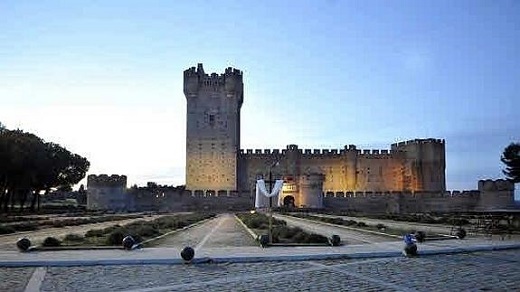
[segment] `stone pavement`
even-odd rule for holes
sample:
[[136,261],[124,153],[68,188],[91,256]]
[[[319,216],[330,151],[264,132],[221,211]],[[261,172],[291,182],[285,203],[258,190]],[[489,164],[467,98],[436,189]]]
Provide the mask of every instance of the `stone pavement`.
[[228,262],[184,265],[140,265],[51,267],[0,268],[0,291],[171,291],[425,291],[482,291],[486,290],[499,291],[517,291],[520,286],[520,253],[516,250],[495,251],[428,256],[412,258],[400,257],[361,259],[347,259],[292,261],[245,262],[239,263]]
[[[418,245],[420,257],[408,259],[401,254],[403,246],[401,241],[378,242],[330,247],[325,246],[275,247],[263,248],[251,245],[235,246],[224,244],[229,237],[239,237],[241,242],[249,242],[251,235],[229,215],[222,215],[189,231],[188,241],[174,239],[171,247],[159,247],[128,251],[120,250],[71,250],[21,253],[13,250],[0,251],[0,291],[156,291],[278,291],[355,290],[369,291],[464,290],[490,289],[495,290],[513,290],[520,286],[520,241],[483,238],[472,238],[461,240],[428,241]],[[186,265],[179,255],[184,243],[196,248],[195,260]]]
[[[295,261],[324,259],[402,257],[403,242],[379,242],[370,244],[337,246],[339,247],[325,246],[272,247],[264,248],[257,246],[227,247],[207,247],[199,248],[195,255],[195,262],[250,262],[273,261]],[[23,253],[16,251],[0,251],[0,267],[21,267],[32,266],[36,267],[45,266],[110,265],[179,264],[184,263],[180,256],[181,248],[144,248],[130,251],[120,250],[74,250],[33,252]],[[430,255],[499,250],[520,249],[520,241],[506,241],[483,239],[466,239],[464,240],[447,240],[426,242],[418,245],[420,255]]]

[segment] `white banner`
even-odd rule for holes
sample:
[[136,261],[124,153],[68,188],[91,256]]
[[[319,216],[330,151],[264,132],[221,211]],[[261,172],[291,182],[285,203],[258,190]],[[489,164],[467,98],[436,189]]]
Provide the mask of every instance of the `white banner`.
[[[259,179],[261,180],[257,180],[256,189],[255,209],[256,208],[263,208],[268,207],[268,202],[269,202],[268,198],[278,196],[283,186],[283,180],[276,180],[274,186],[269,194],[266,189],[265,182],[263,179]],[[275,201],[279,206],[279,200],[275,197]]]

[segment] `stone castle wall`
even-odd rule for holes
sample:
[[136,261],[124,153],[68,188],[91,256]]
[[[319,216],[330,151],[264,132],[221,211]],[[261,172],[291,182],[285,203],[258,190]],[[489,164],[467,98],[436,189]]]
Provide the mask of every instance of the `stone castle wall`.
[[[295,207],[322,208],[332,211],[346,211],[368,213],[399,213],[464,212],[509,209],[514,207],[514,184],[506,180],[483,180],[478,183],[478,190],[464,191],[422,192],[373,192],[369,191],[359,192],[340,191],[336,192],[322,192],[316,189],[322,181],[321,174],[313,174],[300,177],[298,183],[298,189],[285,190],[280,197],[280,206],[285,196],[290,195],[294,196],[295,202]],[[193,191],[182,191],[167,189],[126,189],[126,176],[90,175],[87,186],[87,208],[91,210],[164,211],[241,211],[254,209],[255,191],[230,192],[221,190]]]
[[444,140],[434,139],[417,139],[392,145],[390,150],[358,150],[355,145],[348,145],[343,149],[299,149],[297,145],[288,145],[286,149],[280,150],[273,150],[249,149],[240,151],[239,160],[239,189],[244,190],[251,188],[258,177],[267,177],[269,169],[275,161],[279,163],[270,170],[275,177],[288,176],[297,177],[310,171],[321,173],[325,176],[323,187],[323,192],[354,191],[445,191],[445,157]]

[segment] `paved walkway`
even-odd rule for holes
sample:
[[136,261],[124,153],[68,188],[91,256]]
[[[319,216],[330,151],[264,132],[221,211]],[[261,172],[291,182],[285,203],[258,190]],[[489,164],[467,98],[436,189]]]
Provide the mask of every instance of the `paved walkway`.
[[246,229],[236,220],[234,215],[230,214],[220,214],[214,219],[206,222],[194,228],[187,229],[183,232],[179,232],[157,241],[153,246],[162,247],[172,247],[180,249],[186,246],[191,246],[198,250],[205,246],[214,247],[228,247],[251,246],[255,246],[256,244],[252,237],[248,233]]

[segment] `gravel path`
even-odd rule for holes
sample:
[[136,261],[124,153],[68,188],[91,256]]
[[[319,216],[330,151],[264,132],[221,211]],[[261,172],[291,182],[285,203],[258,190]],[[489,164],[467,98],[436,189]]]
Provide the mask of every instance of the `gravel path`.
[[386,236],[367,233],[360,231],[350,230],[345,228],[333,226],[316,221],[305,220],[298,218],[276,214],[272,214],[274,218],[286,221],[289,226],[298,227],[308,232],[316,233],[330,238],[334,234],[339,235],[343,244],[361,244],[379,242],[396,241],[396,238]]
[[181,248],[185,246],[190,246],[199,249],[203,247],[224,247],[247,246],[252,246],[256,245],[252,238],[241,224],[237,220],[233,214],[220,214],[217,217],[202,224],[168,236],[158,241],[154,246],[163,247],[174,247]]

